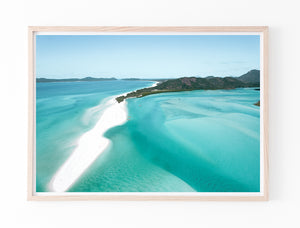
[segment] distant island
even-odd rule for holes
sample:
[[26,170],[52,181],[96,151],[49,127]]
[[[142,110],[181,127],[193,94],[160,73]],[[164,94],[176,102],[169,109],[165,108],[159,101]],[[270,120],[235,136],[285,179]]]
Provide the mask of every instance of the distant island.
[[41,78],[37,78],[36,81],[37,83],[54,82],[68,82],[85,81],[107,81],[116,80],[118,79],[111,77],[113,78],[98,78],[90,77],[87,77],[83,78],[75,78],[59,79],[55,79]]
[[137,98],[142,97],[153,94],[169,92],[191,91],[194,90],[207,90],[230,89],[252,87],[260,87],[260,70],[252,70],[238,77],[217,77],[211,76],[203,78],[197,77],[181,77],[183,78],[165,80],[161,82],[157,85],[153,87],[150,87],[131,92],[125,95],[117,97],[116,99],[118,103],[123,101],[128,98],[132,98],[137,97]]

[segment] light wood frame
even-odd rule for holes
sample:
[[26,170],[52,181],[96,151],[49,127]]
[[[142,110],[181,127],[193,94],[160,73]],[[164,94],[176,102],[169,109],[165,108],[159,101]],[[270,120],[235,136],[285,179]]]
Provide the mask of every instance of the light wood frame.
[[[31,201],[62,200],[142,200],[146,201],[153,200],[159,200],[163,201],[167,200],[200,201],[198,200],[207,201],[267,201],[269,197],[268,179],[269,175],[268,150],[268,65],[268,26],[223,26],[201,27],[196,26],[188,27],[120,27],[76,26],[30,26],[28,30],[29,65],[28,66],[29,82],[28,86],[29,90],[28,97],[28,178],[28,188],[27,199]],[[200,193],[199,195],[176,195],[172,194],[166,195],[153,194],[145,195],[131,194],[125,195],[121,194],[105,195],[67,195],[55,196],[51,195],[47,196],[35,196],[33,186],[35,175],[34,177],[35,139],[34,131],[35,125],[34,121],[35,119],[35,96],[35,41],[34,37],[36,32],[190,32],[230,32],[259,32],[263,38],[262,46],[263,44],[263,65],[261,66],[263,69],[263,76],[264,81],[263,85],[264,103],[261,107],[263,110],[263,126],[261,134],[264,136],[264,141],[263,150],[259,153],[263,153],[264,161],[263,188],[264,190],[262,195],[258,196],[243,196],[239,195],[221,196],[204,195]]]

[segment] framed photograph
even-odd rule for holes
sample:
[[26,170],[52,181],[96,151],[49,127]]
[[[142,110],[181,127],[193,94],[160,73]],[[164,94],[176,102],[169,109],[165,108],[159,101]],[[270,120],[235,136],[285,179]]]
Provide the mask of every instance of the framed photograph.
[[221,200],[237,201],[242,200],[268,200],[268,27],[264,26],[248,27],[29,27],[29,127],[28,160],[28,200]]

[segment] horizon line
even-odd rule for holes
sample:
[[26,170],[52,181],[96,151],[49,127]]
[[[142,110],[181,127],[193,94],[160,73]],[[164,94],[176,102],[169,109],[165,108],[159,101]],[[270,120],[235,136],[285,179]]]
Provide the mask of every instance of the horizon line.
[[260,71],[260,69],[253,69],[251,70],[250,70],[241,75],[235,76],[231,75],[219,76],[208,75],[204,76],[195,75],[191,76],[187,76],[169,77],[164,77],[154,78],[148,77],[150,78],[134,77],[121,77],[123,78],[116,77],[110,76],[112,77],[105,77],[99,76],[101,77],[93,76],[79,77],[61,78],[50,78],[43,76],[36,77],[36,79],[42,79],[59,80],[76,79],[80,80],[83,79],[89,78],[98,79],[114,79],[118,80],[127,79],[142,79],[146,80],[159,79],[172,79],[188,77],[196,77],[200,78],[213,77],[239,77],[245,74],[254,70]]

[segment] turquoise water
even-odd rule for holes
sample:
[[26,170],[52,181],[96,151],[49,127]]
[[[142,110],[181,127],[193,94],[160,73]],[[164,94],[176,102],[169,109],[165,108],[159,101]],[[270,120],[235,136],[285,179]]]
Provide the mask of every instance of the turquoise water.
[[105,107],[102,105],[109,97],[152,85],[154,82],[144,81],[121,81],[116,81],[80,82],[38,83],[36,85],[36,192],[48,191],[47,185],[57,170],[64,163],[76,146],[76,142],[81,135],[93,127],[97,121],[101,113]]
[[[196,91],[159,94],[127,100],[129,120],[125,124],[110,129],[104,135],[112,141],[109,148],[104,151],[68,191],[75,192],[233,192],[260,192],[260,118],[259,107],[252,105],[259,100],[260,92],[250,88],[245,89],[205,91]],[[48,191],[47,185],[55,173],[75,148],[77,139],[85,132],[93,127],[105,107],[103,105],[108,97],[151,85],[153,82],[137,81],[104,81],[97,82],[43,83],[37,83],[37,109],[36,188],[37,192]]]
[[250,88],[245,89],[183,92],[158,94],[136,99],[128,99],[129,121],[123,125],[111,129],[106,132],[105,136],[111,140],[112,144],[90,167],[68,191],[81,192],[187,192],[197,191],[202,192],[260,192],[260,118],[259,107],[253,105],[260,98],[260,92]]

